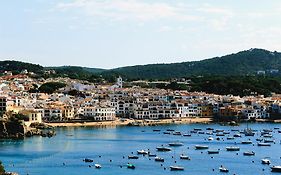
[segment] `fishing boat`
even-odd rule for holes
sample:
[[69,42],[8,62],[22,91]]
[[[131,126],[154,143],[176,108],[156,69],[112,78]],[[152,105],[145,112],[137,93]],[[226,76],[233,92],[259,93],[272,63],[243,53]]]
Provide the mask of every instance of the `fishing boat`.
[[191,137],[191,134],[183,134],[184,137]]
[[173,171],[183,171],[184,169],[185,168],[180,166],[174,165],[176,166],[170,166],[170,170]]
[[172,142],[167,145],[171,146],[183,146],[183,143],[179,142]]
[[168,147],[157,147],[157,149],[156,147],[157,151],[162,151],[163,152],[167,151],[171,151],[172,149]]
[[229,172],[229,170],[228,169],[224,167],[221,167],[219,168],[220,172]]
[[100,169],[102,166],[99,164],[95,164],[95,168]]
[[164,158],[159,157],[155,157],[154,161],[155,160],[157,162],[164,162]]
[[211,141],[215,139],[213,137],[209,137],[208,140]]
[[128,163],[127,166],[128,169],[135,169],[135,165],[134,165],[130,163]]
[[128,159],[138,159],[139,157],[135,155],[130,155],[132,156],[128,156]]
[[140,154],[141,154],[145,155],[149,153],[148,151],[142,150],[138,150],[137,153]]
[[195,149],[200,150],[204,149],[208,149],[209,147],[205,145],[195,145]]
[[207,135],[213,135],[213,132],[206,132]]
[[219,150],[208,150],[208,154],[219,154]]
[[212,128],[206,128],[206,130],[215,130]]
[[191,160],[191,158],[189,156],[185,155],[180,155],[180,159],[187,160]]
[[153,129],[153,132],[160,132],[162,130],[158,129]]
[[205,132],[203,131],[199,131],[198,134],[205,134]]
[[263,141],[263,139],[261,138],[257,138],[256,141]]
[[281,166],[273,166],[271,167],[270,167],[272,172],[281,172]]
[[261,159],[261,163],[264,164],[270,165],[269,164],[271,163],[270,160],[265,158],[266,159]]
[[231,147],[226,147],[226,150],[229,151],[239,151],[241,149],[239,147],[229,146]]
[[264,143],[260,142],[259,141],[258,146],[271,146],[271,144],[269,143]]
[[247,141],[242,141],[241,144],[252,144],[252,141],[250,140],[245,140]]
[[168,129],[165,131],[176,131],[173,129]]
[[255,152],[251,151],[247,151],[242,154],[245,156],[254,156],[255,154]]

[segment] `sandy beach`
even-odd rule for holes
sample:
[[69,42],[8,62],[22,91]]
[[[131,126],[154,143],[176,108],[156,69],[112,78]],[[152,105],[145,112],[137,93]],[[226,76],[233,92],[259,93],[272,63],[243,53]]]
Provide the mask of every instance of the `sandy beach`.
[[55,127],[79,127],[90,126],[94,127],[105,126],[126,126],[128,125],[145,126],[161,125],[168,124],[181,124],[200,123],[210,123],[212,120],[212,118],[183,118],[179,120],[170,119],[158,120],[140,120],[128,119],[124,120],[118,119],[114,121],[93,122],[68,122],[48,123],[45,124]]

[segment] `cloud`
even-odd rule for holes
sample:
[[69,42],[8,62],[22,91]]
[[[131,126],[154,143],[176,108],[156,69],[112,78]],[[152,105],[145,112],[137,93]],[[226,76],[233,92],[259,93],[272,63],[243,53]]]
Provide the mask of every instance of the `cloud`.
[[88,15],[93,16],[101,17],[119,21],[126,20],[152,21],[157,20],[166,19],[181,21],[189,21],[200,20],[201,18],[200,16],[192,15],[188,13],[188,9],[184,6],[180,4],[172,4],[156,2],[148,2],[133,0],[116,0],[112,1],[106,0],[102,1],[84,0],[75,0],[71,2],[59,3],[55,8],[60,10],[65,11],[72,9],[77,9],[81,10]]

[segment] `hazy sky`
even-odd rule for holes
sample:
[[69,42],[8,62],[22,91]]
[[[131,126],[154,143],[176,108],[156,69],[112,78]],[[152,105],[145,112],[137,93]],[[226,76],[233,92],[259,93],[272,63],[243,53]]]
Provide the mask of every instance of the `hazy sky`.
[[76,65],[92,67],[109,68],[138,64],[178,62],[196,60],[222,55],[252,48],[260,48],[281,51],[281,0],[275,0],[110,0],[1,0],[0,5],[0,60],[11,59],[31,62],[41,64],[45,66],[56,65]]

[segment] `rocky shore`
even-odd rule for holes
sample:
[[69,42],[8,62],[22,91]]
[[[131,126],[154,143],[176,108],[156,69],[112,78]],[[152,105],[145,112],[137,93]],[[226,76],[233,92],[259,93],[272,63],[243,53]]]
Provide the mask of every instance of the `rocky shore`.
[[14,120],[10,120],[6,121],[0,121],[0,139],[24,139],[24,137],[38,136],[47,137],[51,137],[55,135],[56,133],[53,127],[49,126],[45,124],[33,124],[29,127],[25,126],[23,121]]

